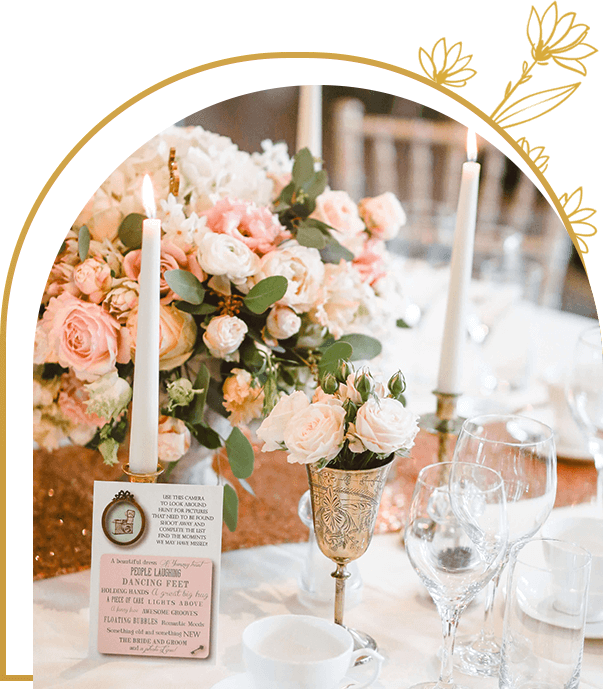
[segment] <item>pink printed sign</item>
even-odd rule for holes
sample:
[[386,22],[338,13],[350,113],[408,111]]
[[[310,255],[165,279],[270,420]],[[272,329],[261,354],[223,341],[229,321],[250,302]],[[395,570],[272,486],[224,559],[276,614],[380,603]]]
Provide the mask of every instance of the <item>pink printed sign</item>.
[[212,561],[204,558],[184,557],[165,557],[104,553],[100,559],[99,612],[98,617],[98,649],[99,653],[194,658],[206,658],[209,653],[212,571]]

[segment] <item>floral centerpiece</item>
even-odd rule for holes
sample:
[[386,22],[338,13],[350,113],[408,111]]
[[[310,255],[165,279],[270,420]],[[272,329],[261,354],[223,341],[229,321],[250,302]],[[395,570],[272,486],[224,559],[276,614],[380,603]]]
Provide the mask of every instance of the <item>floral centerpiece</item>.
[[[142,147],[119,167],[93,196],[71,228],[55,260],[44,292],[36,334],[34,358],[34,441],[49,451],[65,440],[99,449],[106,463],[116,463],[117,449],[126,437],[135,351],[143,211],[141,196],[142,175],[149,174],[158,200],[162,230],[161,263],[159,459],[172,465],[189,450],[192,437],[211,450],[225,445],[234,475],[243,481],[253,470],[253,451],[241,428],[272,410],[282,394],[314,387],[319,376],[341,358],[371,359],[382,349],[372,334],[396,327],[396,296],[400,291],[384,241],[394,236],[405,221],[404,212],[392,193],[355,204],[345,192],[329,190],[325,171],[317,171],[307,148],[290,160],[284,144],[263,143],[263,152],[251,155],[239,150],[230,140],[199,128],[172,127]],[[223,438],[208,421],[207,408],[229,419],[234,430]],[[229,485],[224,495],[231,528],[236,522],[237,496]],[[173,148],[180,178],[179,189],[172,187],[167,161]]]

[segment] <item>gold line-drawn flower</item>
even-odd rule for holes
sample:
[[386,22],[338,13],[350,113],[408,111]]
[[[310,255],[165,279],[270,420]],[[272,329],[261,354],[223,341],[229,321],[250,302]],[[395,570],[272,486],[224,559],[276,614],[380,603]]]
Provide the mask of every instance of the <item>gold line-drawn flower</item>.
[[516,141],[535,164],[540,171],[544,173],[548,167],[549,156],[544,154],[545,147],[543,146],[531,147],[524,136]]
[[466,68],[474,55],[461,57],[462,43],[458,42],[447,50],[446,41],[443,37],[435,43],[430,55],[421,47],[419,51],[419,60],[425,74],[437,84],[450,87],[457,88],[465,86],[468,80],[477,74],[476,70]]
[[491,115],[494,121],[505,129],[522,124],[548,113],[569,98],[580,87],[580,82],[536,92],[509,103],[511,97],[519,87],[532,79],[532,70],[538,65],[549,65],[551,60],[559,66],[586,76],[586,69],[581,61],[598,51],[594,47],[584,42],[590,27],[585,24],[575,24],[576,13],[570,12],[559,17],[556,0],[546,10],[541,17],[532,5],[527,27],[527,34],[531,47],[532,62],[523,61],[520,78],[515,83],[511,81],[507,84],[503,98]]
[[559,18],[557,3],[553,2],[547,9],[541,19],[534,6],[532,8],[527,29],[528,38],[532,46],[532,56],[537,64],[546,64],[551,59],[560,66],[586,76],[586,69],[580,61],[598,51],[594,47],[583,42],[587,35],[590,27],[584,24],[574,24],[576,16],[575,12],[567,13]]
[[589,250],[586,242],[584,238],[589,238],[597,234],[597,229],[591,222],[587,222],[597,211],[591,208],[582,208],[583,192],[583,188],[579,187],[571,195],[563,194],[559,200],[565,211],[572,227],[573,234],[579,247],[577,247],[581,254],[587,254]]

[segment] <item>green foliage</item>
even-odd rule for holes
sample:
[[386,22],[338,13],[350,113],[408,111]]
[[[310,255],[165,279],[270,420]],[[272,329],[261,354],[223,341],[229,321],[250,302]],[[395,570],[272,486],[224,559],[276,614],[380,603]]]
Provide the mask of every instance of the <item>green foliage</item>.
[[142,230],[143,222],[147,217],[138,213],[131,213],[124,218],[118,230],[118,234],[119,238],[124,245],[129,248],[134,249],[140,248],[142,241]]
[[352,346],[353,350],[349,360],[353,361],[364,360],[368,360],[372,359],[380,354],[382,350],[382,346],[378,339],[362,334],[354,333],[342,336],[338,342],[346,342]]
[[249,441],[239,428],[234,427],[231,432],[225,443],[229,462],[232,471],[235,476],[240,479],[245,479],[252,475],[254,464],[254,454],[253,449]]
[[323,375],[327,372],[334,373],[336,370],[341,359],[349,360],[353,352],[353,346],[347,342],[343,342],[340,340],[331,345],[325,349],[318,365],[320,374]]
[[287,290],[288,282],[285,277],[277,275],[265,278],[253,287],[244,299],[245,306],[252,312],[256,314],[261,314],[284,296]]
[[180,310],[186,312],[193,315],[209,315],[214,313],[217,311],[217,307],[209,304],[204,303],[200,304],[192,304],[188,302],[184,301],[177,301],[173,304]]
[[224,484],[223,509],[223,519],[228,529],[232,532],[236,530],[238,519],[238,504],[239,502],[238,497],[234,489],[228,484]]
[[90,233],[88,228],[85,224],[79,229],[78,238],[78,252],[81,263],[85,261],[88,255],[90,242]]
[[324,248],[326,244],[326,238],[322,232],[307,221],[303,221],[299,223],[296,237],[298,242],[303,246],[319,249],[320,250]]
[[190,427],[192,432],[201,445],[209,449],[219,449],[222,445],[222,440],[218,433],[204,423],[200,423]]
[[[199,371],[193,385],[194,389],[203,391],[196,395],[189,415],[187,419],[190,424],[199,424],[203,421],[205,405],[210,381],[210,377],[209,372],[205,364],[201,364]],[[198,438],[201,443],[202,441]]]
[[408,328],[412,327],[402,318],[398,318],[396,322],[396,326],[399,328]]
[[177,269],[164,272],[164,277],[170,288],[184,301],[194,305],[201,305],[205,296],[205,290],[196,276],[185,270]]

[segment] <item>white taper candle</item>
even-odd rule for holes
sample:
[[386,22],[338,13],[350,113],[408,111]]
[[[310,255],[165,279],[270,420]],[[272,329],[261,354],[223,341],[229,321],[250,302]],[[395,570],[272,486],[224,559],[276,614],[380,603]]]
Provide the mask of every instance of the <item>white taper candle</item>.
[[467,137],[467,160],[462,167],[462,175],[453,244],[446,314],[442,343],[437,392],[456,394],[461,393],[462,377],[462,365],[467,334],[466,317],[469,283],[471,278],[479,185],[480,166],[477,162],[477,147],[474,133],[470,131]]
[[297,151],[307,147],[315,158],[322,158],[322,87],[319,85],[306,85],[300,87],[298,114],[296,146]]
[[139,278],[139,299],[137,323],[129,461],[129,468],[132,473],[152,473],[157,470],[158,458],[158,418],[159,372],[160,320],[160,264],[161,242],[161,221],[155,218],[155,205],[150,177],[146,174],[143,183],[143,201],[148,217],[143,223],[141,266]]

